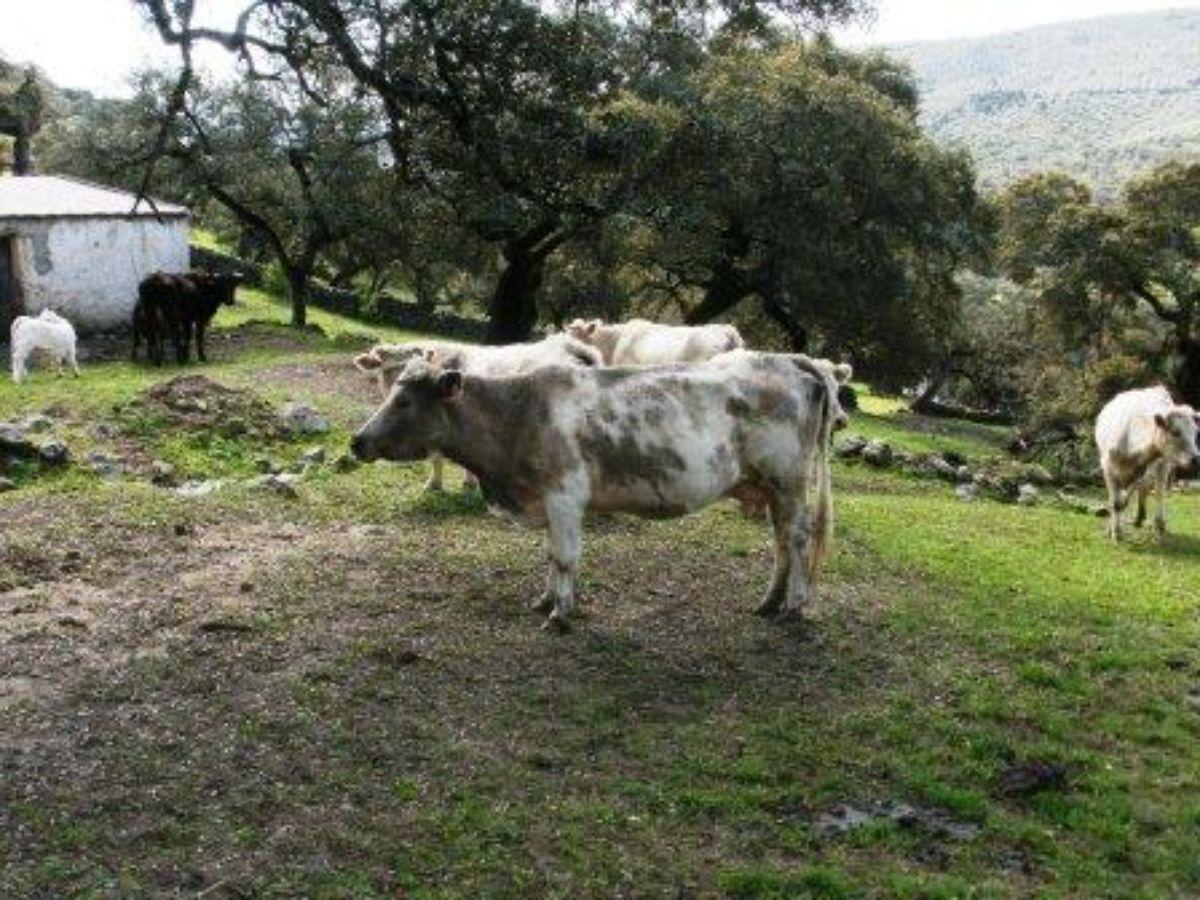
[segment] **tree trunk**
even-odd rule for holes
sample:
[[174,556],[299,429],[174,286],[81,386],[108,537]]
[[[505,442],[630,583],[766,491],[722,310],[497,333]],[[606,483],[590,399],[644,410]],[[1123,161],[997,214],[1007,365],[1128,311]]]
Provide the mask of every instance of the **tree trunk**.
[[1183,401],[1195,407],[1200,408],[1200,340],[1192,338],[1180,338],[1177,343],[1177,348],[1181,356],[1181,360],[1176,374],[1175,383],[1176,388]]
[[787,338],[791,352],[797,353],[807,353],[809,341],[809,335],[807,329],[796,320],[792,312],[771,292],[764,292],[762,298],[764,311],[783,331]]
[[713,273],[706,287],[704,297],[698,305],[685,315],[685,323],[691,325],[705,324],[722,314],[732,309],[752,293],[737,272],[731,265],[723,263]]
[[13,162],[13,174],[17,176],[26,176],[35,174],[32,150],[32,136],[23,131],[19,131],[14,139]]
[[939,407],[936,401],[936,397],[951,374],[951,367],[947,364],[940,367],[938,371],[929,377],[920,393],[910,404],[910,409],[914,412],[923,414],[934,415]]
[[310,286],[308,272],[300,267],[287,267],[286,274],[289,296],[292,308],[291,326],[302,329],[307,323],[307,307]]
[[506,265],[500,275],[489,303],[489,322],[485,342],[494,345],[520,342],[528,339],[537,321],[537,295],[543,280],[547,254],[520,246],[508,248],[505,253]]

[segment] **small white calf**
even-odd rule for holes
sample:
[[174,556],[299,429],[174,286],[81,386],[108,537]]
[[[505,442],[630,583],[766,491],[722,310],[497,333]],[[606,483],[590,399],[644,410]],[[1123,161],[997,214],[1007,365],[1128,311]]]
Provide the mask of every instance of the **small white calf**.
[[464,375],[421,360],[412,361],[396,380],[386,401],[354,437],[351,450],[361,459],[416,460],[438,451],[478,475],[486,499],[529,523],[547,526],[551,563],[547,591],[536,606],[551,613],[547,625],[562,625],[574,604],[585,511],[628,512],[656,518],[685,515],[727,497],[762,499],[769,506],[775,539],[775,565],[768,592],[757,610],[762,614],[799,615],[808,599],[831,533],[832,507],[828,450],[833,420],[829,381],[787,355],[750,354],[728,363],[615,368],[545,367],[517,376],[499,378]]
[[744,340],[734,326],[722,324],[694,326],[667,325],[636,318],[622,323],[607,324],[600,320],[576,319],[567,325],[565,331],[572,337],[595,347],[601,352],[605,365],[647,365],[680,362],[703,362],[719,354],[744,347]]
[[[595,367],[602,364],[601,353],[585,343],[564,334],[557,334],[536,342],[494,346],[435,341],[425,341],[406,344],[377,345],[368,352],[355,357],[354,363],[359,370],[376,378],[383,398],[387,397],[395,380],[412,360],[421,359],[447,369],[480,376],[496,376],[517,375],[547,365]],[[431,473],[425,485],[426,492],[442,490],[444,459],[434,452],[431,456]],[[474,486],[474,478],[468,472],[467,485]]]
[[69,321],[46,308],[37,317],[19,316],[12,321],[10,330],[11,344],[12,376],[14,382],[20,383],[28,373],[28,363],[32,355],[37,352],[47,355],[60,369],[64,363],[71,367],[75,375],[80,375],[76,359],[76,337],[74,329]]
[[1197,413],[1189,406],[1175,404],[1168,390],[1161,385],[1151,388],[1127,391],[1116,396],[1103,408],[1096,422],[1095,437],[1109,498],[1109,534],[1116,541],[1120,536],[1120,514],[1127,504],[1130,489],[1136,489],[1138,496],[1138,512],[1135,524],[1140,526],[1144,520],[1147,494],[1152,485],[1157,493],[1156,528],[1160,535],[1165,532],[1165,498],[1174,469],[1190,469],[1200,462],[1200,452],[1197,448]]

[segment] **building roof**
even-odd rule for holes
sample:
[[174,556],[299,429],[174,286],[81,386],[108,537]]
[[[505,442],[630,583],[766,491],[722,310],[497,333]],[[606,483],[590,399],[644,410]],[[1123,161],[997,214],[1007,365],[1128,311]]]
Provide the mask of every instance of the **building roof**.
[[[135,195],[118,189],[105,187],[63,176],[0,176],[0,220],[7,218],[137,218],[155,217],[155,208],[144,200],[135,206]],[[189,215],[185,207],[154,200],[159,216],[173,218]]]

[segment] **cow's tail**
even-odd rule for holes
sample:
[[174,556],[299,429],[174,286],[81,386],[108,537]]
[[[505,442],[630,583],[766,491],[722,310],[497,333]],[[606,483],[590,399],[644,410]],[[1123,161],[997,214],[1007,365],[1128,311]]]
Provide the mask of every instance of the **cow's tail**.
[[816,384],[819,388],[817,408],[810,433],[810,449],[807,484],[808,496],[812,504],[811,523],[806,563],[806,574],[809,585],[815,585],[820,567],[831,547],[833,527],[833,507],[830,456],[836,404],[828,379],[817,378]]

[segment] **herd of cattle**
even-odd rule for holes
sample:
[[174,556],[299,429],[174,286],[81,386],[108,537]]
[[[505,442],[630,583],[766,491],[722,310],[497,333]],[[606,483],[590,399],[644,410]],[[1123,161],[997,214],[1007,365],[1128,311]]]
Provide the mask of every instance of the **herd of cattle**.
[[[764,615],[797,616],[808,600],[830,537],[832,516],[829,452],[832,433],[848,422],[837,391],[851,376],[851,366],[805,356],[748,350],[736,329],[729,325],[673,326],[636,319],[619,324],[579,320],[540,342],[495,347],[442,342],[379,345],[355,358],[355,366],[377,380],[384,402],[352,439],[352,450],[361,460],[432,460],[427,489],[441,488],[445,457],[463,466],[491,503],[516,517],[548,528],[550,567],[547,589],[536,605],[549,613],[548,625],[564,626],[574,604],[584,515],[588,511],[619,511],[659,517],[681,516],[729,496],[768,512],[774,533],[774,568],[769,590],[757,610]],[[1109,533],[1119,539],[1122,513],[1132,495],[1138,498],[1137,524],[1143,524],[1149,491],[1157,492],[1156,527],[1165,531],[1165,495],[1175,474],[1200,467],[1197,434],[1200,417],[1161,386],[1118,394],[1101,411],[1094,431],[1109,499]],[[191,342],[205,360],[204,334],[219,306],[233,303],[237,277],[194,272],[181,275],[156,274],[143,281],[133,319],[134,359],[143,340],[150,360],[161,365],[168,339],[179,362],[187,362]],[[21,382],[32,354],[40,351],[77,372],[74,329],[64,318],[47,309],[37,317],[17,316],[11,327],[13,380]]]
[[575,601],[584,514],[589,511],[633,513],[653,517],[677,517],[728,497],[768,508],[775,538],[774,573],[758,612],[765,615],[798,616],[810,596],[832,527],[832,494],[829,464],[830,434],[847,420],[837,400],[839,383],[850,379],[850,367],[799,355],[748,351],[732,326],[670,326],[635,320],[615,325],[576,321],[561,333],[534,344],[488,347],[444,343],[383,345],[355,358],[357,367],[378,379],[386,400],[352,439],[352,451],[362,460],[412,461],[435,456],[431,487],[441,484],[440,456],[454,460],[474,476],[487,500],[514,517],[548,529],[550,564],[547,589],[534,605],[549,614],[546,626],[564,628]]

